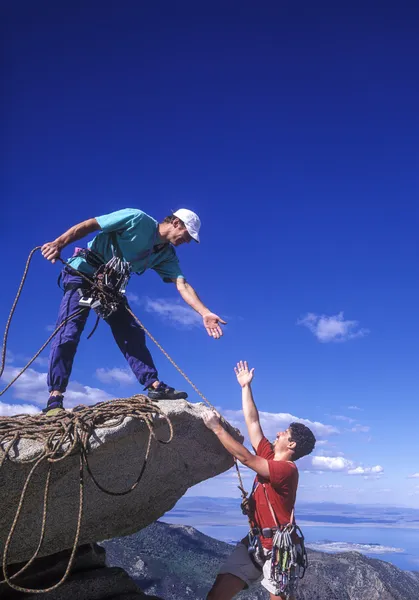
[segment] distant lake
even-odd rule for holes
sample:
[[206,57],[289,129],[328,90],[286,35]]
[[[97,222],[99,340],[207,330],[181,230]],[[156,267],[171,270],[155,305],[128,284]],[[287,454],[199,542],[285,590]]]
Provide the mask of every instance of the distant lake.
[[[417,522],[416,515],[408,508],[405,515],[402,509],[380,509],[356,508],[346,505],[335,505],[325,510],[325,506],[320,506],[313,510],[314,506],[300,511],[300,523],[308,546],[321,551],[358,551],[367,556],[389,562],[402,569],[419,571],[419,529],[414,528]],[[173,510],[165,514],[162,520],[168,523],[190,525],[207,535],[219,540],[234,543],[244,537],[248,530],[246,518],[242,516],[237,501],[233,502],[227,499],[201,498],[183,498]]]

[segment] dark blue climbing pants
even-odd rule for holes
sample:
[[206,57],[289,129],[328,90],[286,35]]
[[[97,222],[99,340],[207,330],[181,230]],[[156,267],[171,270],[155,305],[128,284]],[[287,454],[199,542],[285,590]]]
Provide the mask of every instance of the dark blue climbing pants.
[[[105,320],[110,326],[115,340],[138,381],[146,388],[158,379],[157,371],[150,353],[146,345],[144,331],[122,305]],[[70,320],[61,328],[52,341],[48,373],[48,385],[49,391],[55,390],[64,393],[67,387],[79,341],[85,326],[90,309],[86,307],[80,314]],[[86,283],[80,276],[73,274],[65,267],[62,272],[62,282],[65,291],[61,302],[56,327],[60,324],[63,320],[79,309],[79,293],[75,286],[82,288]],[[70,285],[71,289],[66,290]]]

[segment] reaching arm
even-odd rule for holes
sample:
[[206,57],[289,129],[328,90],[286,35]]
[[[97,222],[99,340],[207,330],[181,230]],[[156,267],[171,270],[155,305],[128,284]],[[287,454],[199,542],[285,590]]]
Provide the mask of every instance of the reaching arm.
[[254,374],[254,368],[249,371],[248,365],[246,361],[240,361],[235,368],[235,371],[239,385],[242,387],[242,404],[243,412],[251,444],[256,451],[260,442],[263,437],[263,432],[260,423],[258,411],[254,402],[251,384]]
[[177,289],[184,301],[202,316],[204,325],[209,335],[217,339],[223,335],[220,324],[226,324],[226,321],[222,320],[219,316],[211,312],[202,302],[193,287],[182,278],[177,278],[174,282],[176,283]]
[[220,415],[215,411],[207,409],[203,416],[204,421],[206,426],[212,430],[226,450],[236,458],[243,464],[265,478],[269,478],[269,468],[268,461],[261,457],[254,455],[250,452],[239,442],[234,439],[222,426],[220,420]]
[[60,256],[61,250],[68,245],[83,238],[89,234],[100,229],[100,226],[95,218],[91,218],[72,227],[56,239],[55,241],[44,244],[41,249],[42,255],[53,263],[55,263],[56,259]]

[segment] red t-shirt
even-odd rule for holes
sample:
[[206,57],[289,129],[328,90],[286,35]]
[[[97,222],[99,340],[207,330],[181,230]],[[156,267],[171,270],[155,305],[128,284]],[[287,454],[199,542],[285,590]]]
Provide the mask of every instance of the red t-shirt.
[[[274,452],[271,443],[264,437],[260,442],[256,451],[256,455],[268,460],[269,470],[269,480],[257,474],[255,481],[253,495],[255,502],[255,514],[256,526],[261,528],[270,527],[275,527],[277,524],[282,525],[290,523],[291,513],[295,503],[299,475],[298,470],[294,462],[274,460]],[[265,548],[272,549],[272,539],[261,537],[262,544]],[[277,522],[275,522],[265,495],[265,490],[272,506]],[[264,491],[263,483],[265,487]]]

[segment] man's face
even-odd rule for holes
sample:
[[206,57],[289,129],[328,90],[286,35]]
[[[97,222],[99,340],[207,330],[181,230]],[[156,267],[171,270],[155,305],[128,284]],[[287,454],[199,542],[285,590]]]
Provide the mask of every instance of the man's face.
[[185,226],[176,218],[171,225],[171,229],[168,235],[168,241],[176,247],[180,245],[186,243],[190,243],[192,239]]
[[291,427],[283,431],[278,432],[273,445],[275,451],[284,451],[288,449],[289,445],[292,440],[292,436]]

